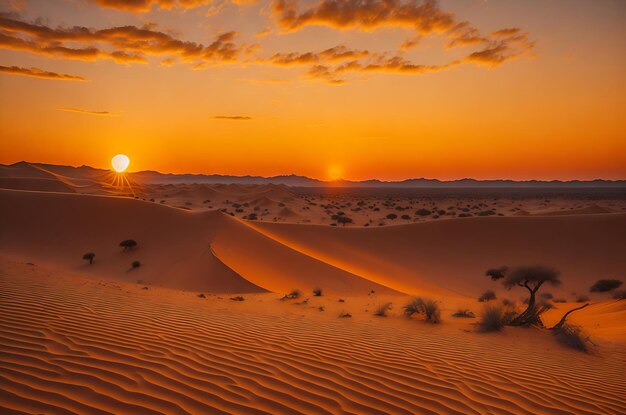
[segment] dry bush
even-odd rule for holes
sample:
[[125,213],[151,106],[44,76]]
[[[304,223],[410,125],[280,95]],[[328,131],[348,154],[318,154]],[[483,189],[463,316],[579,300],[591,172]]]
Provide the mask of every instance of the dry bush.
[[313,291],[313,295],[316,296],[322,296],[322,289],[320,288],[315,288]]
[[513,307],[502,305],[504,304],[492,303],[486,305],[484,307],[477,326],[480,332],[485,332],[500,331],[503,327],[511,322],[515,316],[516,313]]
[[440,309],[437,301],[432,299],[419,297],[414,297],[404,308],[404,312],[406,316],[410,317],[414,314],[424,315],[425,321],[435,324],[440,323],[441,320],[440,315]]
[[588,351],[588,343],[591,343],[589,336],[584,332],[580,326],[569,324],[565,324],[559,328],[552,330],[558,342],[567,347],[573,348],[584,352]]
[[590,292],[605,292],[613,290],[620,287],[622,285],[622,281],[615,279],[600,279],[590,287]]
[[283,296],[281,300],[284,300],[297,299],[301,297],[301,291],[296,289],[294,289],[289,293],[284,296]]
[[385,313],[391,309],[392,303],[390,302],[388,302],[383,304],[377,308],[374,314],[377,316],[385,317],[388,315]]
[[350,318],[352,317],[351,313],[343,312],[339,314],[339,318]]
[[458,311],[452,314],[453,317],[464,318],[475,318],[475,316],[473,312],[468,309],[459,309]]
[[479,302],[485,302],[489,301],[494,300],[496,299],[496,295],[494,291],[492,290],[488,290],[484,292],[478,299]]
[[234,296],[236,297],[231,297],[230,300],[235,301],[243,301],[245,300],[243,296]]

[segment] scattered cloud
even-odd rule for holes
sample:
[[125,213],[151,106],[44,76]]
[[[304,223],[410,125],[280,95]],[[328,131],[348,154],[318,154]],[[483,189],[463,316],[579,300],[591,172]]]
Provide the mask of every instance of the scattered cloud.
[[118,116],[121,114],[114,113],[107,111],[93,111],[81,109],[71,108],[58,108],[59,111],[76,113],[88,115],[99,116]]
[[413,28],[424,34],[446,31],[454,25],[454,18],[452,14],[440,10],[435,0],[427,0],[423,1],[415,0],[321,0],[299,12],[298,0],[274,0],[271,6],[272,16],[281,29],[287,31],[297,30],[305,26],[320,25],[343,29],[351,29],[370,30],[382,27],[406,27]]
[[[454,14],[441,10],[436,0],[323,0],[300,8],[299,0],[274,0],[271,5],[271,17],[282,33],[297,31],[307,26],[327,26],[335,29],[369,31],[381,28],[410,28],[415,33],[400,44],[398,50],[379,53],[368,51],[351,51],[344,47],[343,55],[325,52],[296,52],[275,54],[263,62],[281,66],[300,64],[311,64],[308,73],[309,78],[320,79],[335,85],[344,83],[342,76],[349,72],[388,72],[410,74],[424,74],[446,70],[462,64],[470,63],[493,68],[529,53],[535,45],[529,40],[527,33],[518,28],[503,28],[485,36],[467,21],[458,21]],[[404,57],[403,53],[417,46],[423,37],[434,35],[446,38],[445,49],[468,47],[475,48],[464,57],[439,65],[418,64]]]
[[0,15],[0,48],[25,51],[32,53],[51,57],[89,61],[104,59],[110,59],[118,63],[147,63],[147,56],[161,56],[172,59],[177,58],[184,62],[226,63],[236,61],[240,54],[249,51],[250,45],[238,45],[235,41],[238,33],[233,31],[221,33],[208,45],[176,39],[173,35],[154,29],[153,24],[141,27],[131,26],[114,27],[100,30],[77,26],[66,28],[52,28],[44,25],[26,22]]
[[[180,35],[158,29],[155,24],[149,23],[139,27],[131,25],[106,28],[99,30],[80,26],[55,27],[37,22],[27,22],[12,14],[0,14],[0,48],[23,51],[55,58],[91,61],[106,59],[125,64],[148,63],[149,57],[158,57],[160,65],[167,66],[188,63],[193,70],[203,70],[222,63],[255,64],[284,67],[307,66],[306,78],[319,80],[335,85],[346,83],[348,73],[363,72],[398,73],[415,75],[444,71],[463,64],[470,64],[493,68],[524,56],[532,56],[534,42],[530,40],[528,33],[517,27],[507,27],[484,34],[468,21],[460,20],[452,13],[441,10],[438,0],[319,0],[313,3],[296,0],[268,0],[270,25],[251,38],[273,35],[284,35],[311,26],[325,26],[333,29],[369,32],[382,28],[409,30],[410,34],[398,47],[380,51],[353,49],[344,45],[313,51],[292,50],[271,53],[259,59],[260,44],[239,42],[239,32],[229,31],[216,35],[211,43],[205,44],[180,39]],[[217,7],[211,0],[93,0],[103,7],[139,12],[147,11],[155,7],[164,9],[191,8],[207,5]],[[450,49],[459,49],[447,63],[431,64],[413,61],[406,52],[418,46],[422,38],[436,36],[443,38],[442,53],[445,57]],[[239,4],[254,4],[254,0],[221,0]]]
[[217,115],[212,117],[215,119],[221,120],[236,121],[247,121],[252,120],[252,118],[248,116],[243,116],[237,115],[233,116],[221,115]]
[[190,9],[206,5],[212,3],[213,0],[96,0],[96,3],[102,7],[131,12],[149,12],[153,6],[163,9],[170,9],[181,8]]
[[0,66],[0,73],[4,73],[14,75],[18,75],[38,78],[45,79],[57,80],[76,81],[89,81],[86,78],[79,76],[59,73],[48,71],[33,67],[30,68],[26,68],[14,66]]

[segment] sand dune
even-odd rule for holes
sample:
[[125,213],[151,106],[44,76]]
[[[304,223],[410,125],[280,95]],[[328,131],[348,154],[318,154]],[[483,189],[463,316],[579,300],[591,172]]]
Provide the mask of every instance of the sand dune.
[[[214,292],[254,292],[266,289],[279,292],[285,292],[295,288],[310,290],[321,284],[327,291],[367,293],[371,290],[393,291],[344,270],[332,266],[294,250],[267,237],[234,218],[216,211],[211,212],[191,213],[151,203],[125,198],[0,190],[2,229],[0,244],[4,251],[34,262],[42,262],[95,275],[124,279],[128,281],[142,280],[148,283],[189,290],[202,290]],[[123,252],[118,243],[125,239],[135,239],[140,245],[131,252]],[[85,252],[96,252],[95,264],[91,265],[80,259]],[[131,271],[130,263],[137,259],[144,265]]]
[[[342,292],[392,289],[401,292],[475,296],[487,288],[499,289],[484,276],[485,269],[502,264],[546,263],[561,270],[566,284],[553,290],[557,294],[567,294],[573,291],[585,292],[594,281],[602,276],[619,276],[626,267],[626,259],[621,253],[626,252],[626,214],[594,215],[574,215],[559,217],[508,217],[472,218],[377,228],[335,228],[326,226],[261,223],[239,220],[219,212],[190,213],[132,199],[77,195],[49,194],[33,192],[0,191],[5,230],[0,237],[5,250],[24,257],[98,275],[133,280],[142,279],[155,284],[185,289],[236,292],[264,289],[281,292],[294,288],[311,289],[320,285],[329,290]],[[122,253],[117,243],[128,238],[136,239],[140,245],[134,252]],[[79,258],[87,251],[97,252],[97,261],[92,267],[82,262]],[[130,262],[139,259],[145,266],[129,272]],[[510,295],[523,295],[514,291]]]
[[476,295],[488,288],[498,289],[498,284],[492,284],[484,275],[486,269],[504,264],[512,265],[546,263],[562,271],[564,286],[551,291],[566,293],[573,291],[587,292],[590,285],[602,276],[620,277],[626,269],[626,238],[626,214],[609,214],[554,217],[504,217],[472,218],[372,228],[336,228],[324,226],[263,223],[250,223],[254,228],[274,239],[328,263],[404,292],[443,292]]
[[447,325],[433,326],[406,319],[339,319],[309,307],[289,305],[262,294],[237,304],[226,299],[198,299],[194,294],[158,289],[143,290],[137,285],[94,280],[54,273],[48,269],[4,262],[0,283],[0,334],[0,384],[0,407],[6,408],[4,413],[177,414],[484,414],[599,414],[620,414],[626,411],[623,377],[624,348],[601,347],[597,355],[584,354],[557,346],[549,333],[536,332],[530,339],[528,329],[510,329],[505,335],[468,333]]

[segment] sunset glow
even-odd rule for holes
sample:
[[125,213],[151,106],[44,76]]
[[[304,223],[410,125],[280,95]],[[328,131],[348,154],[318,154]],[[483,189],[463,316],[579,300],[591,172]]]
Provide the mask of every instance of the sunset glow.
[[405,0],[359,2],[347,0],[344,8],[331,8],[332,0],[266,0],[247,2],[79,0],[70,2],[8,1],[1,5],[0,30],[5,38],[0,44],[0,86],[4,100],[0,108],[1,164],[23,160],[109,168],[109,156],[121,147],[138,157],[131,169],[167,172],[270,175],[297,174],[323,179],[368,179],[399,180],[411,177],[545,179],[618,179],[626,177],[626,85],[623,69],[626,65],[626,8],[623,2],[566,0],[531,2],[467,0],[462,2]]

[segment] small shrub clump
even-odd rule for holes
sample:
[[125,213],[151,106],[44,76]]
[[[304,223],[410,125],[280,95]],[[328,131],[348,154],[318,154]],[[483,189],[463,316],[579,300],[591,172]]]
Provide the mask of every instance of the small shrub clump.
[[488,290],[484,292],[478,299],[479,302],[486,302],[497,299],[496,298],[496,295],[494,291],[492,290]]
[[462,318],[475,318],[475,314],[471,311],[468,309],[459,309],[458,311],[452,314],[453,317]]
[[379,306],[376,310],[374,314],[374,315],[382,317],[386,317],[387,316],[387,312],[391,309],[392,304],[390,301]]
[[608,292],[620,287],[622,285],[622,281],[615,279],[600,279],[590,287],[590,292]]
[[281,298],[284,300],[297,299],[301,297],[301,293],[300,290],[295,289]]
[[553,330],[553,332],[558,342],[567,347],[573,348],[584,352],[588,351],[588,343],[591,343],[589,336],[584,333],[581,327],[570,324],[564,324],[564,325]]
[[322,289],[320,288],[315,288],[313,291],[313,295],[316,296],[322,296]]
[[426,321],[435,324],[440,323],[441,320],[440,315],[440,309],[437,301],[431,299],[419,297],[414,297],[404,308],[404,313],[407,317],[411,317],[414,314],[423,315]]

